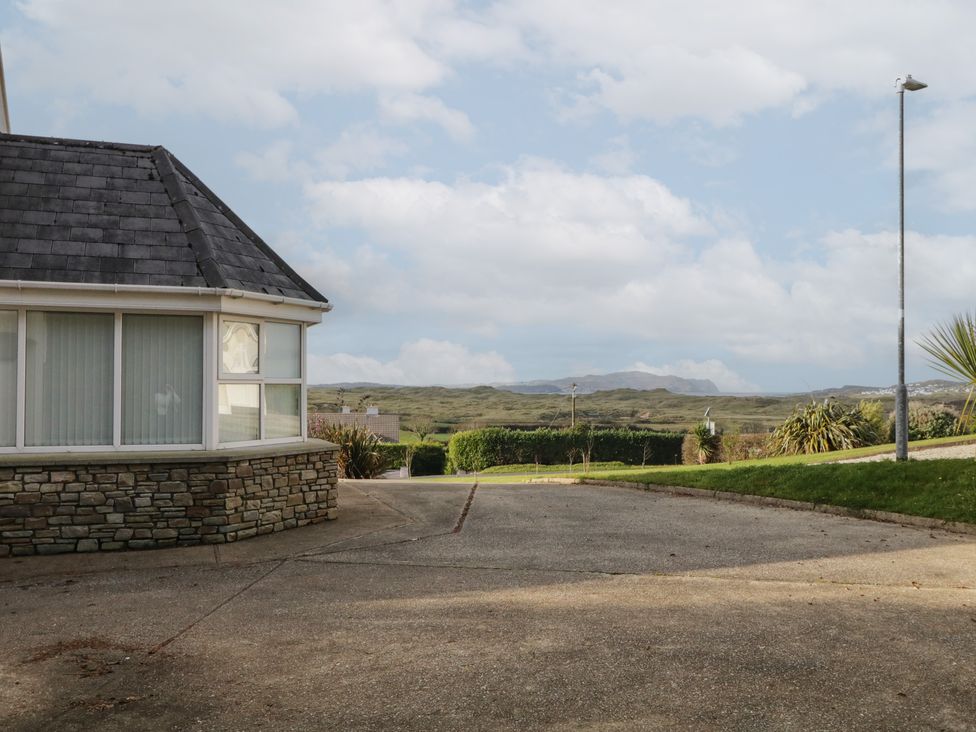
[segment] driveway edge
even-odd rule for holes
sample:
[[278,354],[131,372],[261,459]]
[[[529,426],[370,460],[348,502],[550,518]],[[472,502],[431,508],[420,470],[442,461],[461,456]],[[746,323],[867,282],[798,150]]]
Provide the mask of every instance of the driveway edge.
[[940,530],[959,534],[976,535],[976,525],[871,509],[856,509],[826,504],[698,488],[637,483],[637,482],[574,478],[540,478],[530,482],[538,483],[576,484],[626,488],[676,495],[720,500],[745,504],[775,507],[814,512],[913,527]]

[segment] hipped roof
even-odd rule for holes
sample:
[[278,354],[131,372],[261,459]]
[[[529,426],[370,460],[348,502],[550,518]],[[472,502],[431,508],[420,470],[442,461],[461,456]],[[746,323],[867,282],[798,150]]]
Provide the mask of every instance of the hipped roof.
[[305,281],[180,161],[163,147],[0,134],[0,280],[226,288],[326,303],[327,299]]

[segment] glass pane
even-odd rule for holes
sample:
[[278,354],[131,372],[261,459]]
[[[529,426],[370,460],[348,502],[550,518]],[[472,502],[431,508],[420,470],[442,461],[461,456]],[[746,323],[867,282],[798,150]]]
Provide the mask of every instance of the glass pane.
[[282,378],[301,378],[301,326],[297,325],[277,323],[265,323],[266,350],[264,364],[264,375],[269,377]]
[[300,408],[301,390],[301,385],[278,385],[266,384],[265,389],[266,417],[265,428],[265,438],[301,436]]
[[27,312],[26,445],[35,446],[112,445],[114,316],[108,314]]
[[234,442],[260,439],[259,425],[260,409],[259,384],[220,384],[218,390],[219,442]]
[[12,311],[0,311],[0,446],[13,446],[16,442],[16,405],[17,383],[17,313]]
[[202,338],[203,322],[201,317],[189,316],[124,315],[123,320],[122,347],[122,444],[200,444],[202,440]]
[[233,321],[224,321],[222,333],[222,367],[223,373],[234,374],[248,374],[259,373],[259,328],[257,324]]

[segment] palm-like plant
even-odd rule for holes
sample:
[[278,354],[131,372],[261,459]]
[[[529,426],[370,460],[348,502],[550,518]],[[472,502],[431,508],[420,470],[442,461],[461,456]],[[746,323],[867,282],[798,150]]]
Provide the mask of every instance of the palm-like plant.
[[874,443],[878,437],[869,421],[865,419],[857,407],[849,408],[830,400],[825,400],[821,403],[813,401],[801,407],[795,408],[793,414],[774,431],[771,439],[772,451],[777,454],[809,454],[854,448]]
[[976,405],[973,394],[976,389],[976,318],[973,314],[967,313],[963,315],[956,315],[947,323],[937,325],[928,336],[922,338],[918,343],[929,355],[929,361],[935,369],[952,378],[960,378],[969,385],[970,390],[957,424],[957,432],[970,422]]
[[387,467],[387,459],[379,450],[380,439],[365,426],[353,426],[345,427],[341,425],[328,424],[320,420],[314,423],[310,420],[309,435],[327,440],[339,446],[338,467],[340,478],[367,479],[379,476]]

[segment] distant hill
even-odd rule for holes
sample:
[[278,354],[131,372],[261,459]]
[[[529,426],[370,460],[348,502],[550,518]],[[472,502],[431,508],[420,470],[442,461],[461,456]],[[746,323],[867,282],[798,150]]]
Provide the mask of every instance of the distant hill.
[[643,391],[658,389],[665,389],[675,394],[696,395],[717,395],[719,391],[713,382],[707,379],[691,379],[668,375],[657,375],[639,371],[626,371],[600,375],[591,375],[505,384],[494,384],[495,388],[522,394],[551,394],[570,393],[575,382],[578,394],[588,394],[619,389],[631,389]]
[[[957,398],[968,393],[969,387],[963,383],[940,379],[907,383],[907,390],[910,397],[932,397]],[[841,387],[816,390],[806,394],[810,397],[820,399],[828,397],[833,397],[855,399],[867,399],[894,396],[896,389],[894,385],[886,387],[851,385],[846,385]]]

